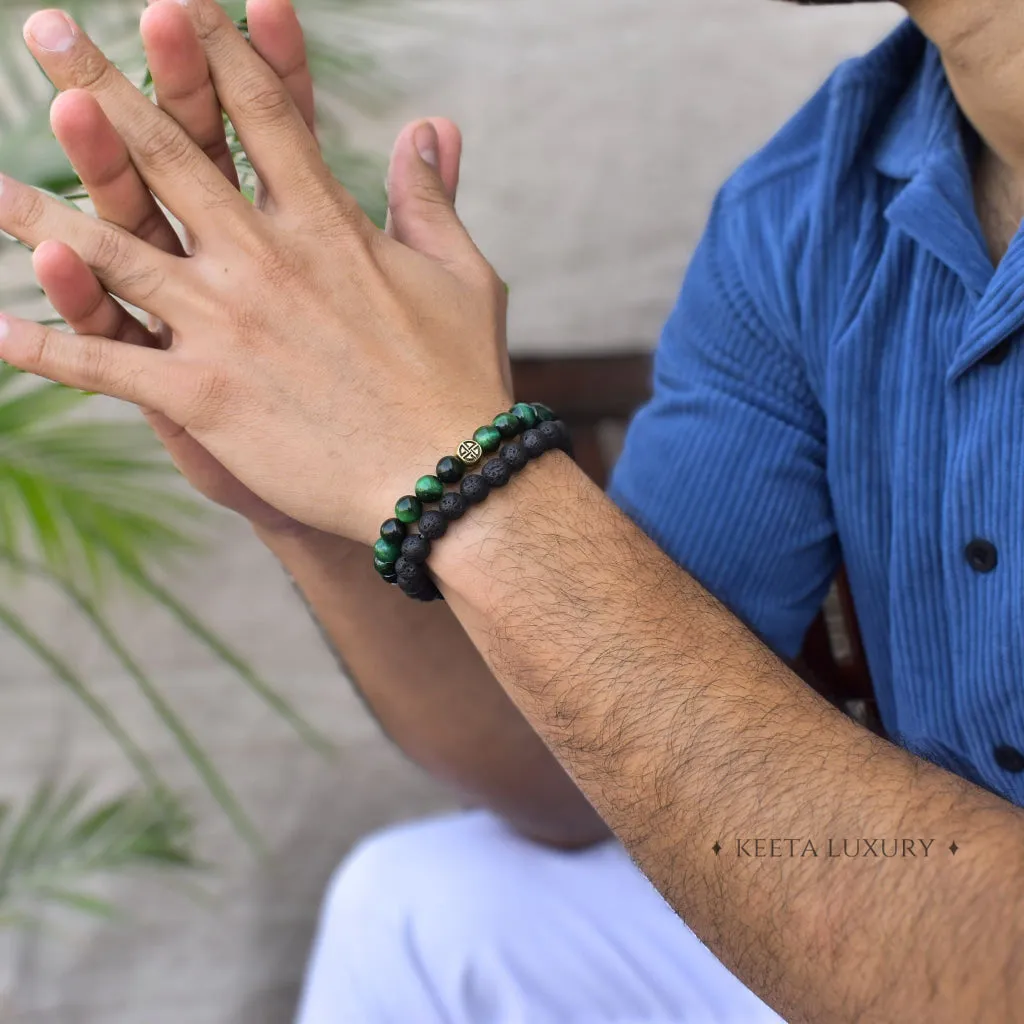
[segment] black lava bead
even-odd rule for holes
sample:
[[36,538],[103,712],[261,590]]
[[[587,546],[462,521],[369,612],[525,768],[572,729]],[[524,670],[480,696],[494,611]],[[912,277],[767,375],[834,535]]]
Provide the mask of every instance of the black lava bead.
[[542,423],[537,429],[550,441],[549,448],[558,448],[572,457],[572,446],[569,432],[564,422],[560,420],[556,420]]
[[401,580],[398,585],[404,594],[412,599],[426,603],[441,598],[440,592],[429,576],[424,575],[421,579],[410,585],[403,585]]
[[403,556],[396,561],[394,571],[400,582],[414,580],[426,575],[422,565]]
[[507,463],[501,458],[493,458],[484,465],[482,471],[482,475],[489,485],[493,488],[499,488],[505,486],[511,478],[512,472]]
[[420,570],[415,577],[405,579],[400,577],[397,584],[400,590],[408,596],[415,597],[425,589],[426,584],[431,582],[424,571]]
[[422,564],[428,559],[431,549],[430,540],[419,534],[407,537],[402,544],[402,557],[411,563]]
[[540,434],[548,441],[549,448],[559,447],[562,442],[562,431],[560,425],[561,421],[545,421],[540,424],[537,429]]
[[448,522],[444,516],[437,510],[432,510],[423,514],[419,523],[419,530],[421,535],[428,540],[438,540],[447,532]]
[[447,521],[452,522],[461,518],[466,512],[468,505],[467,501],[460,493],[452,491],[447,493],[441,501],[439,505],[438,511],[444,516]]
[[459,458],[452,456],[446,456],[439,461],[436,468],[436,475],[443,482],[447,484],[453,484],[457,483],[462,479],[466,469],[465,465]]
[[480,474],[473,474],[463,479],[460,490],[461,494],[470,505],[479,503],[486,499],[490,490],[490,485]]
[[383,523],[380,531],[382,539],[397,545],[401,545],[402,541],[407,535],[407,526],[396,518],[392,518]]
[[541,431],[536,429],[529,429],[523,435],[521,441],[522,446],[530,459],[535,459],[547,451],[550,445],[547,439]]
[[564,421],[557,420],[553,421],[558,425],[561,435],[561,443],[557,446],[572,459],[574,455],[572,440],[570,432]]
[[521,443],[511,443],[504,446],[501,452],[501,456],[512,471],[517,471],[523,468],[527,464],[529,457],[527,452]]

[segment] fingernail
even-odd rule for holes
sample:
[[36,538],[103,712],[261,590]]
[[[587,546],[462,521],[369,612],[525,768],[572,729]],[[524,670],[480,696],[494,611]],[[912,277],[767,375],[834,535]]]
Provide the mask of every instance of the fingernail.
[[44,11],[33,16],[26,25],[28,33],[39,47],[51,52],[65,52],[75,43],[76,27],[64,13],[59,11]]
[[0,343],[10,335],[10,323],[7,317],[0,315]]
[[425,163],[436,169],[438,165],[439,138],[435,127],[429,122],[425,122],[416,129],[414,136],[414,143],[419,154]]

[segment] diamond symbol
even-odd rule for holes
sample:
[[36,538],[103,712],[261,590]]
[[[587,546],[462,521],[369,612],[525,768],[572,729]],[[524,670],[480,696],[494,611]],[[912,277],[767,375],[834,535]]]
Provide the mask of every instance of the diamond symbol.
[[955,841],[954,841],[949,848],[951,853],[955,856],[959,848]]
[[717,857],[720,853],[722,848],[717,841],[712,848]]

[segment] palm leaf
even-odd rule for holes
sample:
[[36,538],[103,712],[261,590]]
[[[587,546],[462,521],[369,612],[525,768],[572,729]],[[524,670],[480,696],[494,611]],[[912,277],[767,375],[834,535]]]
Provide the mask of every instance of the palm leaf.
[[154,792],[166,794],[167,790],[151,760],[132,738],[111,709],[95,695],[79,674],[35,631],[11,608],[0,601],[0,625],[29,649],[86,708],[116,742],[126,757]]
[[43,567],[26,563],[0,548],[0,559],[18,572],[44,580],[59,589],[90,623],[100,640],[133,680],[147,703],[177,742],[208,790],[243,837],[255,851],[262,851],[262,844],[257,831],[236,797],[190,730],[145,671],[129,652],[97,605],[83,592],[67,581]]
[[22,387],[0,390],[0,546],[28,560],[38,553],[51,571],[98,592],[105,579],[115,577],[118,559],[130,556],[164,560],[195,548],[196,540],[181,524],[201,520],[204,506],[175,492],[175,473],[146,425],[137,422],[99,423],[69,419],[67,415],[81,407],[87,396],[54,384],[34,382]]
[[137,867],[171,869],[196,866],[188,850],[191,824],[178,805],[149,793],[131,793],[97,804],[89,800],[87,787],[80,783],[61,791],[49,781],[41,785],[17,817],[8,804],[0,804],[0,928],[33,920],[43,904],[57,904],[92,915],[113,916],[116,908],[84,887],[94,878],[124,869]]
[[[52,384],[34,383],[0,393],[0,557],[10,569],[33,572],[59,588],[76,606],[131,677],[193,765],[211,793],[249,843],[258,846],[255,829],[214,764],[101,613],[98,601],[105,582],[131,583],[159,605],[225,664],[309,743],[324,753],[331,743],[311,725],[285,699],[153,577],[148,564],[167,560],[195,546],[194,537],[177,523],[200,518],[200,505],[170,490],[175,475],[150,431],[141,423],[64,422],[86,398],[79,393]],[[32,636],[30,646],[69,684],[69,667],[58,659],[42,637]],[[96,701],[86,699],[87,686],[74,672],[74,691],[96,714]],[[27,625],[7,623],[27,643]],[[100,717],[108,731],[112,723]]]
[[136,568],[125,565],[122,570],[135,584],[160,605],[196,639],[203,644],[219,659],[231,667],[250,688],[259,697],[300,735],[310,747],[325,756],[334,752],[334,746],[331,740],[313,726],[273,687],[258,674],[248,662],[207,627],[181,602],[140,567]]

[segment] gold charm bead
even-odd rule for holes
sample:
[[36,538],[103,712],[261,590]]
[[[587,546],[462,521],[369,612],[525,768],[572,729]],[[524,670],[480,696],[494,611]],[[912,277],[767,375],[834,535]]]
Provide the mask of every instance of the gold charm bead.
[[482,458],[484,453],[482,448],[476,441],[468,440],[462,443],[458,450],[458,456],[462,462],[468,465],[473,465],[479,462]]

